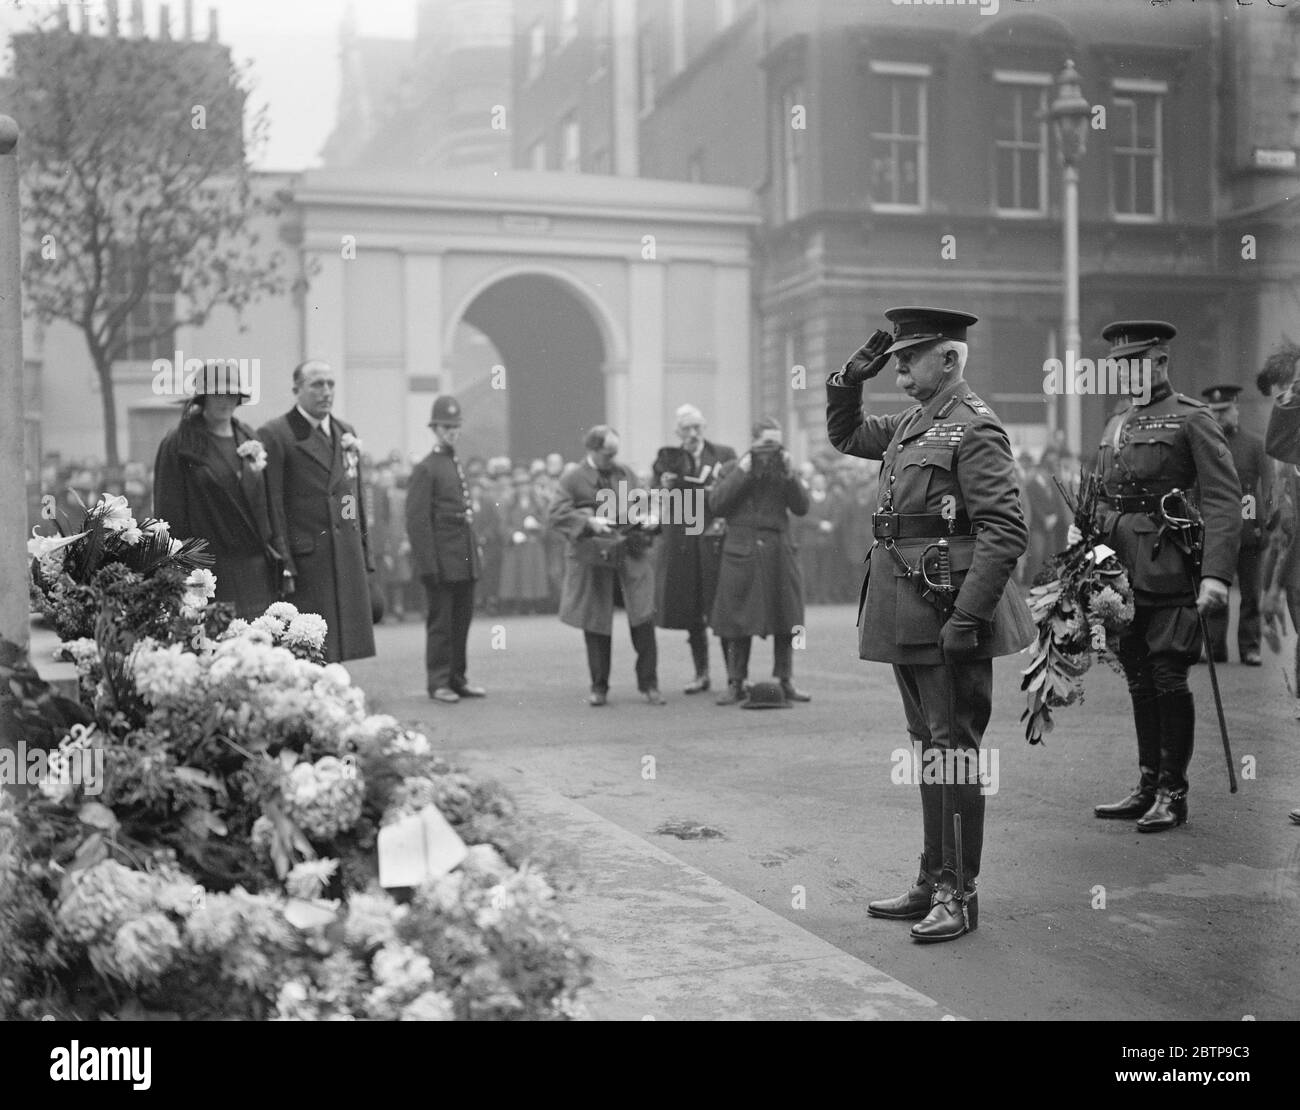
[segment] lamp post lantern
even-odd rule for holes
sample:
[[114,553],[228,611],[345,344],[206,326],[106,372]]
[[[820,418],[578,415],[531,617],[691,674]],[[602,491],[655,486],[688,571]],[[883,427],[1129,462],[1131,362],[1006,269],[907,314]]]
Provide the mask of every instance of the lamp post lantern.
[[[1056,81],[1055,98],[1049,110],[1063,169],[1064,294],[1063,305],[1063,330],[1066,359],[1080,356],[1079,303],[1078,190],[1078,164],[1085,152],[1091,107],[1081,91],[1079,75],[1072,60],[1067,60]],[[1081,455],[1082,421],[1080,396],[1072,389],[1066,388],[1066,435],[1068,448],[1076,456]]]

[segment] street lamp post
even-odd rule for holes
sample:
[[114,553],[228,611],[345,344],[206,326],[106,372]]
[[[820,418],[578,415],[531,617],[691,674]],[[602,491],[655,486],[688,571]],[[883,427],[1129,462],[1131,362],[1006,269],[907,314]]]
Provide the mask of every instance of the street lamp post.
[[[1066,359],[1080,356],[1079,301],[1078,193],[1078,164],[1084,154],[1091,108],[1081,91],[1079,75],[1072,60],[1068,60],[1057,78],[1055,99],[1048,112],[1052,120],[1063,170],[1064,301],[1063,306],[1063,330]],[[1076,457],[1080,455],[1082,442],[1082,420],[1080,396],[1075,390],[1066,388],[1066,435],[1068,448]]]

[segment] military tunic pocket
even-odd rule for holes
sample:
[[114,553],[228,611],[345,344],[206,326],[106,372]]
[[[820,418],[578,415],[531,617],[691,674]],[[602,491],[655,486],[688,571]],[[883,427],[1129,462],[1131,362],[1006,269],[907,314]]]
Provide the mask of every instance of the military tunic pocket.
[[1175,456],[1173,444],[1159,437],[1147,435],[1133,438],[1124,450],[1124,457],[1134,477],[1141,479],[1155,479],[1170,475]]
[[1136,590],[1153,595],[1174,596],[1192,591],[1191,578],[1185,557],[1168,534],[1162,537],[1158,553],[1155,546],[1159,535],[1159,528],[1155,521],[1143,514],[1133,517],[1125,530],[1131,533],[1131,543],[1125,545],[1124,555],[1131,553],[1131,559],[1125,560],[1132,569],[1132,585]]

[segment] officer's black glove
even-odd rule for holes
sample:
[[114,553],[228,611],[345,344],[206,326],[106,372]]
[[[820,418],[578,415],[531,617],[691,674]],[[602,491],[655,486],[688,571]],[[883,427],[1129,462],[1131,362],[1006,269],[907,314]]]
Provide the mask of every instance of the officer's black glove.
[[857,386],[879,374],[888,362],[890,357],[886,352],[893,342],[893,337],[888,331],[876,330],[864,345],[846,362],[841,380],[845,386]]
[[975,658],[978,652],[981,635],[985,627],[985,622],[959,609],[955,608],[952,614],[942,627],[940,637],[940,647],[946,662],[968,661]]

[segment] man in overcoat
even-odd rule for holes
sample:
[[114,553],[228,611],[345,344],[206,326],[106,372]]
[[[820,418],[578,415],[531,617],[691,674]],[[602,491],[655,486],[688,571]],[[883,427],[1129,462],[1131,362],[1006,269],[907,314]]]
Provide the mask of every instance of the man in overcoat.
[[429,696],[440,703],[454,704],[464,697],[486,697],[484,688],[467,683],[467,638],[473,614],[475,584],[481,564],[475,532],[471,496],[455,450],[462,422],[462,409],[454,396],[442,395],[434,400],[430,423],[436,442],[431,452],[413,470],[406,500],[406,525],[415,572],[426,590],[426,683]]
[[[563,623],[583,629],[591,682],[589,705],[606,706],[611,668],[613,612],[619,606],[626,611],[636,658],[635,672],[638,688],[652,706],[666,704],[658,688],[654,608],[654,568],[650,553],[652,538],[645,529],[628,527],[636,521],[621,521],[607,508],[643,486],[632,469],[614,461],[620,445],[618,434],[607,425],[596,425],[585,435],[585,460],[563,473],[559,494],[550,509],[548,524],[566,537],[568,544],[559,616]],[[624,556],[613,566],[596,565],[587,558],[596,537],[610,537],[616,532],[629,532]]]
[[369,547],[360,465],[361,444],[352,427],[332,414],[335,382],[329,365],[321,360],[308,360],[293,370],[293,391],[297,403],[290,411],[260,427],[257,434],[266,449],[269,508],[275,535],[284,537],[285,561],[282,592],[303,612],[320,614],[328,624],[324,658],[330,663],[375,655],[368,575],[375,570]]
[[[1117,655],[1126,676],[1134,713],[1140,775],[1138,786],[1123,801],[1093,807],[1098,818],[1136,819],[1139,832],[1157,832],[1175,828],[1187,820],[1188,768],[1194,747],[1195,705],[1186,677],[1204,647],[1200,617],[1225,608],[1238,557],[1241,528],[1241,489],[1224,433],[1205,404],[1175,391],[1170,381],[1170,342],[1178,333],[1173,325],[1160,321],[1117,321],[1104,328],[1101,337],[1112,344],[1109,358],[1127,361],[1131,402],[1107,422],[1093,468],[1102,488],[1094,525],[1127,568],[1134,592],[1135,618],[1120,639]],[[1185,512],[1166,499],[1177,489],[1199,504],[1204,533],[1199,567],[1180,548],[1178,532],[1170,529],[1170,510],[1180,518]],[[1079,531],[1071,524],[1069,542],[1075,542]]]
[[[1261,619],[1260,607],[1261,595],[1260,561],[1263,542],[1263,518],[1272,497],[1273,465],[1266,455],[1262,438],[1240,427],[1240,416],[1237,399],[1242,387],[1231,384],[1205,388],[1202,393],[1215,419],[1223,428],[1241,487],[1241,534],[1236,574],[1241,600],[1237,634],[1238,653],[1242,664],[1260,667]],[[1217,662],[1226,662],[1229,609],[1225,608],[1206,617],[1206,629],[1210,642],[1205,648]]]
[[767,416],[753,426],[754,445],[739,460],[725,465],[716,487],[708,494],[709,511],[728,520],[711,620],[712,627],[721,639],[728,670],[728,690],[716,699],[719,705],[744,704],[752,636],[773,637],[773,674],[787,700],[807,702],[811,696],[798,690],[792,682],[793,638],[805,621],[802,577],[796,551],[790,539],[790,517],[807,514],[809,503],[808,490],[794,471],[789,454],[781,446],[781,427],[776,420]]
[[[977,319],[968,313],[926,308],[895,308],[885,314],[894,325],[893,336],[878,330],[827,383],[827,431],[831,444],[843,453],[882,461],[878,499],[859,616],[859,657],[892,664],[902,697],[911,741],[920,745],[923,771],[920,777],[924,845],[918,879],[903,896],[869,903],[870,916],[917,921],[911,936],[922,942],[952,940],[978,927],[975,881],[981,865],[985,802],[980,775],[971,773],[991,712],[992,658],[1018,652],[1032,641],[1036,628],[1021,596],[1009,580],[1028,543],[1010,443],[999,419],[965,382],[966,334]],[[892,355],[898,362],[897,386],[917,403],[893,415],[866,415],[861,402],[861,385],[884,369]],[[923,593],[922,568],[931,581],[953,589]],[[959,872],[954,815],[961,815],[962,848]]]
[[712,443],[703,437],[704,419],[699,409],[687,403],[676,411],[676,429],[681,446],[660,448],[653,467],[654,486],[665,491],[681,490],[685,505],[702,510],[699,521],[664,519],[656,554],[656,624],[661,628],[686,630],[695,670],[694,680],[684,688],[687,695],[709,690],[711,682],[709,670],[708,620],[717,586],[719,541],[713,533],[723,524],[708,512],[705,494],[716,482],[721,465],[736,458],[733,448]]

